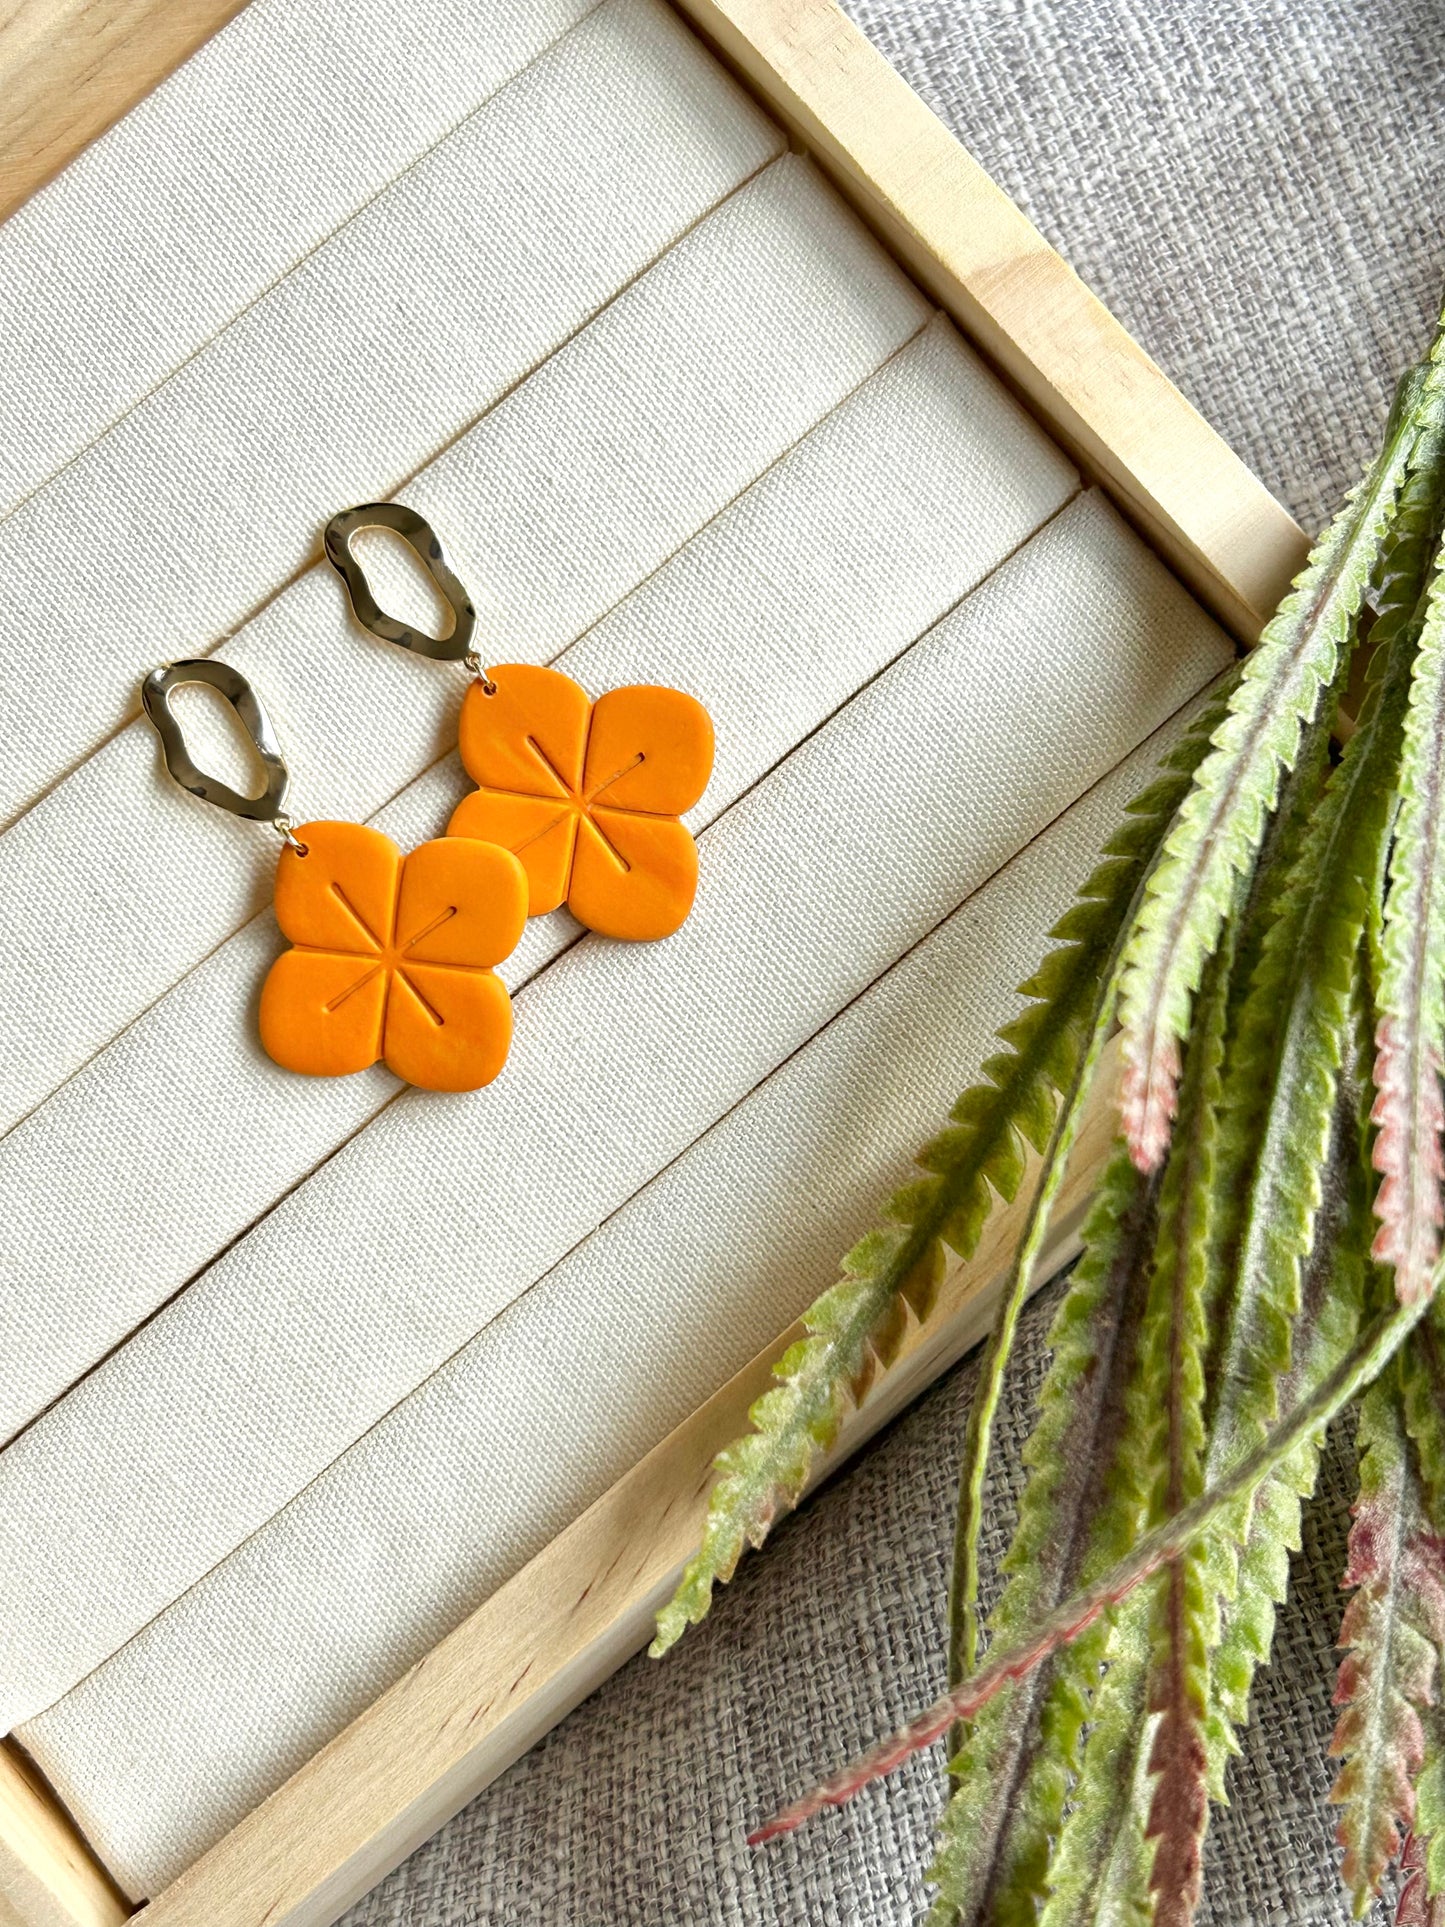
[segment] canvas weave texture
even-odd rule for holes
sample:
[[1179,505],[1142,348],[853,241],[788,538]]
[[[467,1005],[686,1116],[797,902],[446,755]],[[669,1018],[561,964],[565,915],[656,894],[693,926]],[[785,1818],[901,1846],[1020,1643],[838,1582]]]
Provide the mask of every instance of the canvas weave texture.
[[[504,1079],[443,1107],[405,1093],[0,1457],[0,1580],[7,1603],[3,1683],[10,1717],[32,1714],[59,1696],[276,1511],[373,1422],[647,1181],[1193,695],[1230,657],[1222,636],[1095,492],[1082,496],[701,836],[704,885],[688,924],[666,945],[627,947],[588,937],[517,997],[517,1042]],[[86,1745],[119,1805],[139,1792],[98,1729]],[[1068,710],[1050,698],[1062,662],[1074,693]],[[53,1771],[42,1718],[26,1734]],[[97,1568],[112,1576],[104,1592],[83,1582]],[[1048,611],[1048,650],[1033,647]]]
[[[436,0],[420,11],[353,8],[348,19],[347,60],[317,86],[317,49],[327,45],[335,18],[326,0],[252,0],[230,31],[204,45],[179,76],[155,92],[0,229],[0,305],[8,318],[0,346],[0,380],[9,404],[0,456],[0,515],[38,489],[400,173],[412,166],[587,12],[598,0],[517,0],[481,8],[464,0]],[[106,209],[99,256],[72,239],[91,229],[97,201]],[[198,144],[186,136],[197,125],[211,129],[211,140]],[[38,279],[47,291],[43,307],[31,299]]]
[[[970,0],[846,0],[851,13],[1216,426],[1309,527],[1324,518],[1375,447],[1395,375],[1426,339],[1438,305],[1445,206],[1445,47],[1436,0]],[[710,1619],[661,1664],[638,1659],[349,1914],[346,1927],[661,1927],[674,1921],[733,1927],[907,1927],[922,1912],[942,1775],[936,1751],[854,1805],[758,1855],[742,1846],[743,1831],[769,1808],[918,1708],[940,1685],[956,1468],[975,1368],[967,1362],[743,1567]],[[1202,1919],[1210,1927],[1346,1927],[1351,1910],[1337,1882],[1327,1747],[1352,1465],[1346,1438],[1327,1457],[1268,1669],[1259,1680],[1228,1809],[1211,1818]],[[1008,1541],[1008,1473],[1026,1434],[1050,1308],[1028,1312],[986,1517],[992,1561]]]
[[[737,723],[697,821],[708,821],[827,708],[906,643],[1061,504],[1077,479],[952,336],[904,353],[929,311],[802,161],[783,157],[739,192],[409,484],[404,497],[441,528],[504,659],[558,660],[579,678],[681,680]],[[0,1190],[17,1205],[0,1228],[0,1438],[28,1421],[396,1092],[385,1070],[320,1086],[278,1072],[255,1043],[250,991],[279,947],[268,908],[276,851],[255,827],[197,807],[160,768],[151,727],[137,718],[0,839],[0,926],[12,964],[0,989],[0,1030],[11,1106],[36,1106],[0,1144]],[[369,640],[349,617],[341,584],[318,563],[220,647],[263,691],[296,774],[297,805],[307,817],[371,818],[406,845],[442,833],[463,785],[453,749],[464,676]],[[777,587],[766,592],[774,634],[811,619],[828,683],[811,682],[794,654],[794,705],[745,701],[727,624],[751,613],[725,597],[750,533],[773,556]],[[565,919],[530,929],[506,974],[519,983],[560,947]],[[988,450],[1007,432],[1017,437],[1012,494],[996,490]],[[888,605],[848,591],[892,568],[907,571],[907,590]],[[403,608],[409,581],[386,554],[368,563],[392,607]],[[203,754],[222,747],[209,715],[187,716]],[[700,684],[699,628],[713,624],[711,687]],[[830,594],[824,609],[802,569],[809,547]],[[952,485],[933,489],[923,440]],[[705,556],[689,539],[711,521]],[[124,1136],[135,1155],[105,1155]]]
[[[995,1029],[1021,1002],[1008,985],[1025,974],[1067,888],[1084,874],[1127,797],[1147,781],[1177,722],[1130,757],[507,1310],[273,1519],[24,1734],[71,1808],[103,1823],[95,1836],[109,1864],[138,1891],[155,1888],[300,1765],[405,1669],[759,1351],[834,1275],[839,1239],[860,1235],[909,1166],[905,1146],[986,1056]],[[127,1761],[124,1787],[115,1786],[114,1759]]]

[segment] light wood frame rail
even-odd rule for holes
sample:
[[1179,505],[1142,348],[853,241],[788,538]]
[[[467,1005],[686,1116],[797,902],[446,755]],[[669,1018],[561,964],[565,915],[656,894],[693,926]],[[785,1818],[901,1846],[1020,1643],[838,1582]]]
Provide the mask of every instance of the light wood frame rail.
[[[1104,485],[1137,529],[1242,644],[1249,645],[1304,559],[1304,537],[1287,514],[831,0],[672,0],[676,7],[820,165],[921,288],[949,314],[1084,470]],[[791,1331],[776,1340],[244,1821],[144,1909],[148,1927],[324,1927],[646,1642],[653,1614],[699,1540],[712,1455],[737,1432]],[[236,0],[21,0],[0,19],[0,219],[238,10]],[[132,1911],[17,1749],[0,1744],[0,1927],[117,1927]],[[985,1331],[1021,1218],[1019,1205],[997,1211],[972,1262],[951,1269],[930,1319],[910,1332],[901,1361],[846,1424],[823,1477]],[[1051,1261],[1066,1258],[1111,1135],[1110,1105],[1095,1102],[1070,1168]]]

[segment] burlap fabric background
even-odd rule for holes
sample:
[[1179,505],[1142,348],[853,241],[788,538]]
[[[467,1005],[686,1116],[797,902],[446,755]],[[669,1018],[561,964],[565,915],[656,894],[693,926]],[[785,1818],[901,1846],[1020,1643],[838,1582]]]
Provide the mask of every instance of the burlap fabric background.
[[[1445,10],[1440,0],[850,0],[859,22],[1249,462],[1309,526],[1319,522],[1374,445],[1395,375],[1429,328],[1445,255]],[[931,1755],[794,1839],[754,1855],[741,1842],[746,1823],[928,1699],[939,1685],[953,1481],[974,1371],[968,1360],[745,1566],[706,1624],[661,1665],[637,1659],[352,1912],[349,1927],[712,1927],[903,1927],[922,1910],[940,1762]],[[1233,1806],[1211,1825],[1203,1919],[1220,1927],[1333,1927],[1350,1916],[1337,1885],[1325,1746],[1351,1469],[1348,1438],[1336,1438],[1233,1783]],[[1041,1367],[1051,1293],[1030,1312],[1000,1430],[1004,1468],[1015,1460]],[[1007,1472],[995,1484],[989,1554],[998,1556],[1011,1520]]]

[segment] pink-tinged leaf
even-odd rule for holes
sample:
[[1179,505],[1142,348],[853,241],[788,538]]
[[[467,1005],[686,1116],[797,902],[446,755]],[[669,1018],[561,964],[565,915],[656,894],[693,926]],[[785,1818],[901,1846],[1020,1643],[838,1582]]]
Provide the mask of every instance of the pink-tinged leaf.
[[1375,1202],[1380,1224],[1374,1255],[1394,1267],[1397,1296],[1408,1303],[1427,1293],[1440,1248],[1442,1216],[1442,1132],[1441,1069],[1445,1051],[1445,712],[1445,578],[1437,572],[1423,603],[1400,758],[1400,805],[1391,857],[1380,952],[1374,1120],[1379,1129],[1374,1161],[1384,1177]]
[[[1153,1278],[1142,1349],[1145,1368],[1138,1390],[1141,1425],[1152,1431],[1152,1457],[1158,1469],[1152,1515],[1157,1522],[1174,1516],[1205,1487],[1204,1405],[1210,1313],[1216,1306],[1222,1273],[1215,1256],[1220,1214],[1217,1190],[1221,1079],[1238,924],[1232,921],[1203,973],[1179,1096],[1175,1142],[1164,1180]],[[1209,1601],[1200,1546],[1192,1546],[1170,1561],[1162,1588],[1148,1686],[1148,1711],[1159,1716],[1147,1765],[1154,1782],[1144,1832],[1153,1849],[1149,1881],[1155,1927],[1189,1927],[1199,1900],[1203,1837],[1208,1817],[1208,1756],[1204,1732],[1209,1693]]]
[[1382,1016],[1377,1030],[1376,1097],[1371,1116],[1377,1127],[1373,1165],[1383,1175],[1374,1206],[1380,1222],[1371,1255],[1395,1268],[1397,1295],[1408,1301],[1420,1294],[1439,1255],[1445,1161],[1441,1151],[1445,1112],[1441,1094],[1441,1059],[1417,1033],[1410,1037],[1402,1021]]
[[1177,1041],[1170,1035],[1157,1039],[1149,1052],[1125,1059],[1120,1091],[1121,1122],[1135,1164],[1142,1173],[1156,1171],[1167,1151],[1177,1106],[1177,1090],[1182,1057]]
[[841,1805],[941,1737],[955,1720],[970,1719],[1010,1681],[1022,1678],[1089,1627],[1106,1611],[1189,1547],[1227,1510],[1249,1493],[1304,1439],[1316,1433],[1385,1368],[1423,1315],[1423,1305],[1402,1306],[1376,1320],[1362,1333],[1337,1367],[1268,1434],[1263,1444],[1245,1457],[1214,1486],[1171,1518],[1144,1534],[1125,1557],[1038,1622],[1034,1632],[993,1652],[978,1671],[932,1704],[906,1726],[747,1836],[755,1846],[790,1832],[829,1807]]
[[1360,1416],[1361,1490],[1354,1511],[1344,1585],[1355,1590],[1343,1617],[1339,1643],[1344,1650],[1334,1697],[1340,1712],[1330,1753],[1344,1762],[1330,1796],[1342,1809],[1337,1831],[1344,1854],[1342,1874],[1358,1912],[1364,1912],[1416,1818],[1416,1782],[1426,1755],[1422,1715],[1433,1706],[1438,1647],[1445,1634],[1445,1549],[1429,1527],[1407,1437],[1398,1373],[1391,1371],[1368,1391]]
[[1202,1845],[1208,1815],[1207,1754],[1203,1734],[1205,1703],[1202,1674],[1203,1642],[1197,1630],[1203,1615],[1203,1588],[1193,1570],[1198,1563],[1187,1553],[1170,1565],[1164,1608],[1166,1625],[1162,1664],[1158,1665],[1149,1710],[1161,1715],[1148,1765],[1157,1777],[1145,1832],[1155,1845],[1150,1887],[1155,1897],[1154,1927],[1190,1927],[1200,1897]]
[[1155,1168],[1169,1142],[1179,1067],[1175,1047],[1189,1033],[1193,997],[1229,914],[1238,880],[1251,875],[1285,775],[1296,765],[1304,739],[1327,728],[1330,703],[1347,673],[1363,599],[1395,516],[1398,495],[1422,429],[1440,417],[1445,378],[1433,363],[1403,378],[1380,455],[1362,484],[1343,506],[1249,656],[1226,717],[1179,813],[1130,936],[1120,991],[1130,1147],[1142,1169]]
[[1396,1927],[1445,1927],[1445,1894],[1430,1895],[1426,1857],[1426,1841],[1413,1832],[1407,1836],[1402,1850],[1400,1864],[1405,1877],[1399,1897],[1396,1916]]

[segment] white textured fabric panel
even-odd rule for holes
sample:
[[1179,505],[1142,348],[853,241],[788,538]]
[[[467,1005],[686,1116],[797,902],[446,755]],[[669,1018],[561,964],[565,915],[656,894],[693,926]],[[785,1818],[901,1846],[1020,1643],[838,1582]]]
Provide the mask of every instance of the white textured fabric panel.
[[[598,690],[638,681],[680,682],[704,700],[714,716],[720,750],[707,794],[690,817],[700,829],[979,581],[1061,503],[1077,481],[941,317],[914,340],[557,659],[585,685]],[[0,1193],[11,1202],[0,1235],[0,1437],[8,1437],[377,1111],[397,1088],[386,1070],[321,1084],[280,1071],[261,1051],[255,1035],[255,995],[278,942],[270,914],[225,942],[0,1142]],[[416,781],[373,819],[405,847],[442,832],[465,784],[453,755]],[[154,855],[144,834],[113,843],[99,867],[112,905],[126,875],[136,894],[135,944],[146,943],[145,892],[155,894]],[[275,863],[255,829],[201,808],[157,776],[156,817],[180,840],[217,825],[227,839],[248,829],[268,872]],[[532,922],[504,973],[514,987],[530,977],[578,933],[565,912]],[[220,911],[231,904],[234,879],[201,868],[208,845],[183,843],[199,902]],[[369,652],[422,682],[426,665],[371,644]],[[104,921],[88,935],[98,959],[114,965]],[[384,743],[389,722],[378,701],[366,727]],[[50,1004],[66,1002],[64,981],[43,988]],[[160,993],[166,958],[142,982]],[[105,835],[103,815],[92,812],[89,834]],[[170,916],[182,920],[188,906],[172,894]],[[7,846],[27,829],[0,840],[0,872]]]
[[910,1153],[939,1123],[1021,1001],[1011,987],[1033,970],[1050,928],[1176,729],[1168,729],[1093,790],[343,1456],[275,1518],[60,1703],[21,1734],[104,1860],[134,1894],[154,1893],[279,1784],[795,1318],[836,1273],[840,1253],[874,1221],[885,1196],[907,1176]]
[[1096,494],[1075,503],[705,832],[698,902],[686,926],[666,943],[633,947],[587,937],[518,996],[516,1041],[506,1075],[485,1091],[445,1101],[408,1090],[0,1457],[0,1717],[6,1727],[51,1703],[226,1554],[663,1167],[1183,703],[1230,655],[1220,633]]
[[341,505],[389,494],[728,193],[780,151],[781,136],[660,0],[607,0],[283,278],[0,526],[0,681],[65,690],[53,708],[0,707],[0,817],[11,818],[136,709],[137,671],[156,659],[203,653],[315,556],[322,524]]
[[0,517],[51,476],[423,152],[594,5],[596,0],[433,0],[423,9],[400,8],[390,0],[351,0],[342,15],[329,0],[255,0],[156,90],[0,227],[0,391],[6,395],[6,435],[0,445]]
[[[785,156],[718,209],[401,491],[442,530],[479,605],[487,651],[504,660],[548,660],[603,615],[927,321],[925,304],[806,162]],[[137,717],[0,838],[0,1130],[12,1125],[269,899],[276,848],[264,831],[200,807],[165,776],[149,724]],[[254,679],[274,717],[295,776],[295,804],[306,817],[366,818],[454,742],[462,676],[372,641],[350,621],[340,583],[320,564],[281,593],[219,651]],[[1042,453],[995,508],[981,482],[970,491],[979,530],[969,553],[985,568],[1058,503],[1045,488],[1026,501],[1028,476],[1046,468]],[[1015,422],[1009,451],[1048,447],[1012,409],[981,397],[976,442],[989,450]],[[407,583],[384,556],[368,560],[392,607],[405,607]],[[133,636],[136,676],[150,660]],[[0,1438],[10,1430],[0,1392]]]

